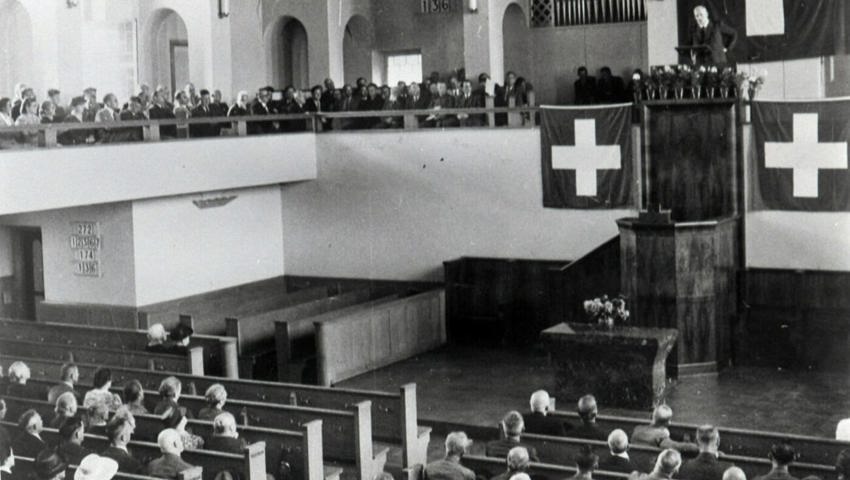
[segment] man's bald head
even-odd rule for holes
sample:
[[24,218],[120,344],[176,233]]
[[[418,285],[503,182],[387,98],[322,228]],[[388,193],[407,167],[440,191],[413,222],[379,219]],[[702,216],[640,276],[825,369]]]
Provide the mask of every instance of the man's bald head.
[[655,408],[652,414],[652,423],[655,425],[660,425],[665,426],[669,424],[672,419],[673,415],[673,411],[669,406],[662,404]]
[[741,468],[733,466],[724,471],[722,478],[722,480],[747,480],[746,475]]
[[597,401],[593,395],[585,395],[579,399],[577,407],[578,414],[579,414],[583,421],[594,421],[598,413]]
[[532,412],[547,413],[550,403],[550,398],[548,393],[544,390],[538,390],[531,395],[530,402],[530,407]]
[[655,467],[654,469],[656,473],[661,474],[667,477],[670,477],[676,473],[681,465],[682,461],[681,455],[678,451],[671,449],[666,449],[660,453],[656,461]]
[[614,429],[609,435],[607,441],[610,449],[613,454],[619,454],[623,453],[627,451],[629,446],[627,434],[623,430],[619,429]]
[[707,26],[709,19],[709,15],[708,11],[706,7],[702,5],[698,5],[693,9],[694,17],[698,26],[703,27]]
[[508,469],[514,471],[521,471],[527,469],[530,462],[530,458],[527,449],[524,447],[514,447],[508,452],[506,460]]

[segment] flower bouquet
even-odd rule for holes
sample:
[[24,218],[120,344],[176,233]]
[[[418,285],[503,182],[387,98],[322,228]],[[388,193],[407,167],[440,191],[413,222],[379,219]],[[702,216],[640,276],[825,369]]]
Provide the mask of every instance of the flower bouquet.
[[621,296],[611,299],[606,295],[589,300],[586,300],[583,305],[585,312],[590,320],[609,328],[615,325],[626,323],[628,321],[630,314],[626,307],[625,299]]

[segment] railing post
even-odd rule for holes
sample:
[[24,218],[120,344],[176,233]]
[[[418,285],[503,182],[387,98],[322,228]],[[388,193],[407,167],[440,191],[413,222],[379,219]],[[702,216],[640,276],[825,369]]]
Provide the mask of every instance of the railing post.
[[[522,118],[521,113],[514,111],[509,111],[507,117],[508,115],[508,126],[513,127],[522,126]],[[516,97],[509,97],[508,102],[508,108],[512,109],[516,109]]]
[[403,118],[404,129],[418,129],[418,122],[415,115],[411,114],[405,114]]
[[247,121],[241,120],[235,123],[237,127],[236,129],[238,137],[242,137],[247,136],[248,131],[247,128]]
[[[492,110],[495,105],[495,101],[494,97],[490,96],[485,96],[485,107]],[[488,124],[491,128],[495,127],[495,113],[491,111],[487,112],[487,120]]]
[[47,148],[53,148],[57,146],[57,131],[51,126],[49,126],[43,130],[40,130],[39,135],[39,146]]
[[161,140],[160,133],[160,129],[159,124],[150,124],[143,127],[143,137],[146,142],[158,142]]

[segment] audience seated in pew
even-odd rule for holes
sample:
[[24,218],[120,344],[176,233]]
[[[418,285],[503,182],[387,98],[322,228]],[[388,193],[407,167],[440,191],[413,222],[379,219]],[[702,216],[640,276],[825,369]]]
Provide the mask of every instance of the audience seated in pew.
[[464,432],[452,432],[446,437],[445,444],[445,458],[432,462],[425,466],[424,473],[425,477],[429,480],[475,480],[476,476],[473,471],[461,465],[461,461],[464,455],[467,454],[472,442]]
[[47,402],[55,403],[61,394],[70,392],[79,400],[81,399],[78,392],[76,392],[75,387],[76,384],[79,380],[79,368],[73,363],[65,363],[61,369],[61,381],[57,384],[49,389],[47,395]]
[[528,452],[525,447],[514,447],[507,453],[506,458],[507,467],[506,471],[492,478],[491,480],[508,480],[518,473],[525,473],[529,466],[530,460]]
[[111,421],[107,431],[107,437],[110,443],[109,446],[100,453],[101,456],[114,460],[118,465],[118,471],[131,474],[143,474],[145,470],[141,462],[132,455],[128,449],[128,445],[131,440],[134,429],[134,424],[127,418],[122,418],[115,421]]
[[592,480],[594,470],[598,469],[599,457],[593,453],[591,446],[585,445],[575,460],[577,472],[570,480]]
[[601,430],[596,423],[596,419],[598,414],[598,408],[596,400],[593,395],[585,395],[578,400],[577,410],[581,420],[581,424],[570,430],[570,437],[594,440],[607,440],[607,433]]
[[521,439],[521,435],[524,429],[524,423],[522,415],[516,411],[511,411],[506,414],[500,424],[500,429],[504,437],[487,443],[485,450],[487,456],[496,457],[505,457],[508,452],[513,448],[519,446],[526,448],[529,457],[531,461],[539,462],[539,458],[534,447],[522,444]]
[[718,457],[720,441],[720,437],[717,428],[711,425],[703,425],[696,431],[696,439],[700,452],[697,457],[684,462],[680,470],[680,477],[690,480],[721,480],[725,471],[733,465],[719,461]]
[[62,459],[66,464],[73,465],[79,465],[82,460],[92,452],[88,449],[82,446],[84,438],[85,428],[82,418],[76,417],[65,419],[59,430],[59,436],[60,440],[54,450]]
[[676,450],[668,448],[664,450],[659,454],[652,472],[648,474],[642,474],[638,472],[633,472],[630,477],[630,480],[668,480],[678,473],[681,466],[682,460],[681,454]]
[[53,451],[49,449],[45,449],[38,454],[34,461],[33,470],[37,480],[64,480],[66,476],[66,471],[69,465],[64,462],[62,458]]
[[77,400],[73,392],[66,391],[55,400],[55,417],[50,421],[49,426],[52,428],[59,428],[66,419],[76,416],[78,408]]
[[181,435],[178,431],[172,429],[165,429],[158,435],[157,442],[163,455],[147,464],[147,474],[151,476],[177,480],[179,473],[194,467],[181,459],[181,454],[184,450]]
[[600,460],[599,469],[606,471],[617,472],[629,474],[640,469],[631,461],[628,453],[629,443],[627,434],[622,429],[614,429],[608,436],[607,442],[609,447],[609,452]]
[[773,445],[768,455],[769,459],[771,460],[772,466],[771,470],[765,475],[756,477],[756,480],[798,480],[789,473],[789,467],[796,459],[796,453],[793,447],[787,442],[777,444]]
[[7,396],[26,397],[26,389],[24,388],[31,375],[30,369],[24,362],[17,361],[8,367],[8,384],[6,385],[5,392]]
[[185,416],[191,419],[194,418],[194,414],[178,404],[179,399],[182,392],[182,382],[174,376],[170,376],[162,380],[158,389],[161,399],[156,406],[153,413],[160,416],[170,409],[178,409]]
[[223,408],[227,399],[227,393],[225,387],[216,383],[207,388],[204,396],[208,404],[208,406],[201,409],[198,413],[198,420],[209,420],[211,421],[215,419],[224,412]]
[[134,414],[147,414],[148,410],[144,405],[144,389],[141,383],[137,380],[130,380],[125,386],[123,390],[123,394],[125,405],[130,413]]
[[109,410],[105,404],[99,403],[90,406],[87,410],[84,418],[86,425],[86,432],[103,436],[107,436],[107,424],[109,420]]
[[671,439],[668,427],[672,420],[673,412],[669,406],[661,404],[653,410],[650,425],[640,425],[635,427],[632,433],[631,440],[633,444],[642,444],[667,449],[672,448],[684,453],[695,453],[699,450],[695,445],[688,442],[678,442]]
[[239,438],[235,417],[230,412],[223,412],[216,417],[213,422],[213,436],[206,441],[204,447],[209,450],[221,451],[232,453],[240,453],[248,447],[248,443],[243,439]]
[[524,417],[525,431],[529,433],[557,436],[565,436],[567,429],[563,422],[547,415],[550,407],[550,398],[547,392],[543,390],[538,390],[531,395],[530,402],[530,413]]
[[166,332],[162,324],[155,324],[149,327],[147,334],[148,338],[148,343],[145,348],[148,352],[182,355],[188,354],[191,337],[194,333],[193,329],[189,326],[181,323],[174,327],[170,332]]
[[106,368],[100,368],[95,372],[93,380],[93,389],[86,392],[83,402],[83,407],[88,409],[95,405],[100,405],[104,406],[109,410],[117,409],[122,403],[120,397],[110,392],[112,384],[112,373],[110,369]]
[[46,443],[42,439],[40,434],[43,428],[43,422],[41,416],[34,410],[30,409],[21,414],[18,423],[19,434],[12,440],[13,449],[20,455],[27,457],[34,458],[40,451],[46,447]]

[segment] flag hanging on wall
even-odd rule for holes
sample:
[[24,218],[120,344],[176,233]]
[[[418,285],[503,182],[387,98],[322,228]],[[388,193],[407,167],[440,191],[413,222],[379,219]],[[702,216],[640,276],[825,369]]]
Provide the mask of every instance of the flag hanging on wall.
[[708,10],[711,21],[723,23],[737,30],[737,42],[730,53],[730,62],[761,62],[814,57],[835,54],[839,49],[841,41],[846,42],[845,47],[850,47],[850,37],[841,38],[839,34],[842,23],[850,24],[850,5],[841,5],[847,0],[678,0],[678,15],[679,41],[681,45],[689,44],[691,31],[695,26],[693,10],[697,5],[704,5]]
[[850,170],[847,165],[850,154],[850,100],[805,102],[753,102],[752,112],[755,158],[751,169],[753,174],[752,189],[753,208],[757,210],[850,211]]
[[541,146],[543,193],[543,206],[551,208],[601,209],[608,208],[626,208],[635,205],[634,197],[636,192],[631,135],[631,104],[594,107],[541,107]]

